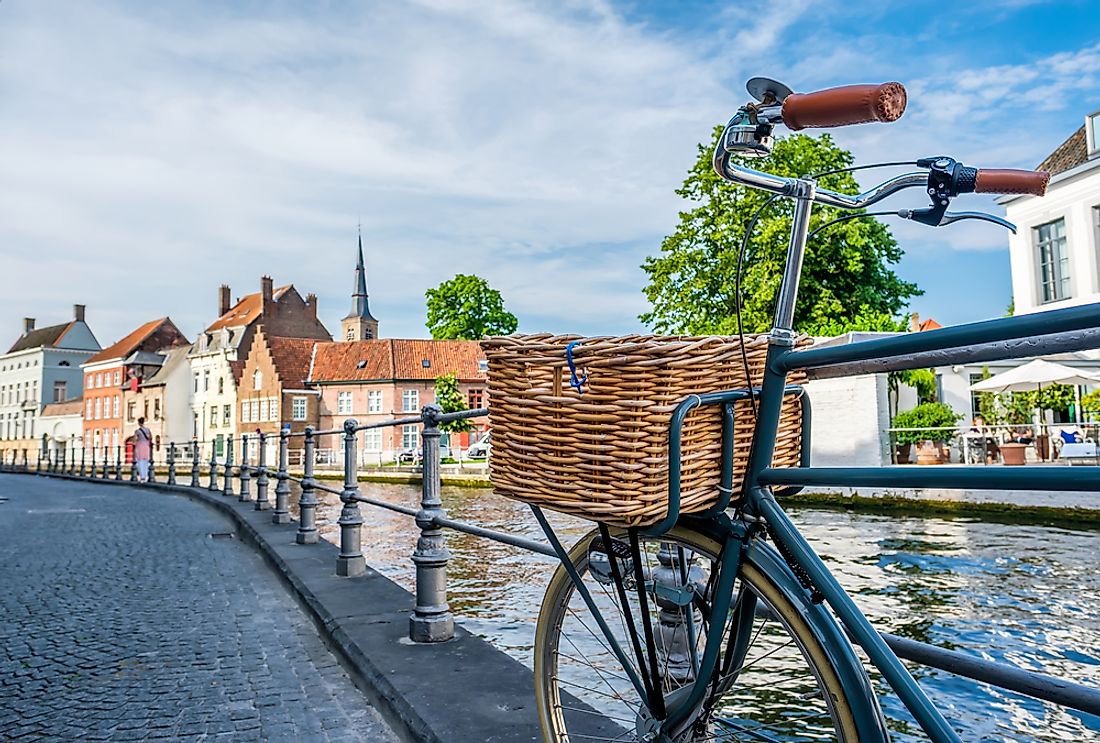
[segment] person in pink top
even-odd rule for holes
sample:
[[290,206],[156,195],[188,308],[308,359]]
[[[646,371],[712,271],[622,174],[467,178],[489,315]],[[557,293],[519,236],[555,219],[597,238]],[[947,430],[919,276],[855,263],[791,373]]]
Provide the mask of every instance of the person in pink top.
[[138,482],[147,482],[151,457],[152,443],[152,436],[148,428],[144,426],[145,419],[141,417],[137,419],[139,425],[134,435],[133,455],[137,470]]

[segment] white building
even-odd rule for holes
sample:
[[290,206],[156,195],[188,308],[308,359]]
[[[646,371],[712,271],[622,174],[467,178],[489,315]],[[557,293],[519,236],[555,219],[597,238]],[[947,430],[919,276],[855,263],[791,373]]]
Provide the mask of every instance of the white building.
[[998,202],[1005,206],[1007,219],[1018,226],[1017,234],[1010,237],[1010,254],[1015,312],[1021,314],[1100,301],[1100,140],[1100,111],[1086,117],[1086,122],[1037,167],[1052,174],[1045,197],[1018,195],[1001,197]]
[[34,318],[25,318],[23,332],[6,353],[0,356],[0,456],[22,458],[24,451],[31,462],[35,459],[44,433],[38,419],[45,404],[81,397],[83,381],[80,365],[101,348],[84,319],[85,305],[74,305],[73,319],[65,323],[36,329]]
[[83,450],[83,399],[79,397],[65,402],[46,403],[39,418],[39,428],[44,446],[44,455],[52,461],[68,465],[74,462],[78,468]]

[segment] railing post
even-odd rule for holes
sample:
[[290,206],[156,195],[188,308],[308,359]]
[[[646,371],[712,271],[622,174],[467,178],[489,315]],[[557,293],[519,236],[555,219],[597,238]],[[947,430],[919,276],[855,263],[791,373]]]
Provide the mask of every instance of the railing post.
[[193,437],[191,444],[192,449],[191,456],[191,475],[190,488],[201,488],[200,473],[200,463],[197,439]]
[[85,477],[87,472],[86,465],[86,459],[87,447],[83,445],[81,451],[81,456],[80,471],[79,473],[81,478]]
[[219,491],[217,475],[216,446],[212,440],[211,442],[211,455],[209,465],[209,478],[208,491],[213,492]]
[[258,471],[256,482],[256,497],[255,510],[266,510],[270,508],[270,502],[268,496],[268,486],[269,480],[266,469],[266,444],[267,434],[262,432],[259,434]]
[[110,458],[109,445],[104,446],[103,460],[102,479],[110,479]]
[[303,457],[303,479],[301,483],[301,492],[299,500],[299,526],[296,536],[296,543],[301,544],[313,544],[318,542],[318,531],[316,525],[316,510],[318,504],[314,488],[315,444],[314,428],[308,425],[305,429]]
[[137,482],[138,478],[136,452],[131,448],[130,462],[129,464],[130,474],[129,478],[130,482]]
[[288,499],[290,492],[288,469],[288,463],[289,429],[284,427],[280,431],[278,462],[277,483],[275,487],[275,506],[272,517],[272,522],[276,524],[286,524],[290,522],[290,517],[288,507]]
[[441,528],[436,525],[435,519],[444,515],[441,498],[440,458],[438,418],[443,409],[435,405],[426,405],[422,410],[422,502],[415,521],[421,532],[412,559],[416,568],[416,604],[410,617],[409,638],[415,642],[439,642],[452,639],[454,634],[454,621],[447,602],[446,569],[450,554]]
[[121,482],[122,478],[122,447],[116,447],[116,458],[115,479]]
[[176,485],[175,445],[173,441],[168,444],[167,459],[168,468],[167,477],[167,485]]
[[22,458],[22,468],[25,472],[29,470],[29,465],[27,451],[26,449],[23,449]]
[[151,442],[150,447],[150,452],[149,469],[147,481],[149,483],[156,483],[156,476],[155,472],[156,466],[155,453]]
[[339,521],[340,531],[340,552],[337,563],[337,576],[352,577],[363,574],[366,570],[365,559],[361,551],[361,527],[363,522],[358,503],[354,498],[359,495],[356,467],[356,432],[357,422],[353,419],[346,419],[344,423],[344,486],[340,497],[343,504]]
[[96,450],[97,447],[93,446],[91,450],[91,460],[90,475],[90,479],[95,479],[97,475]]
[[248,464],[249,442],[249,438],[247,434],[242,434],[240,441],[241,446],[239,472],[239,502],[247,502],[252,500],[251,487],[250,488],[251,477]]
[[234,496],[233,487],[232,466],[232,462],[234,443],[234,437],[231,435],[226,437],[225,461],[223,471],[223,495],[229,497]]

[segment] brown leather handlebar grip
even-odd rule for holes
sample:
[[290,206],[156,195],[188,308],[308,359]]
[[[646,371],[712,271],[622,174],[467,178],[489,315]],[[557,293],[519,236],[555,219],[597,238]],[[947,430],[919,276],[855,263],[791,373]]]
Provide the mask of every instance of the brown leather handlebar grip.
[[891,122],[896,120],[905,112],[906,94],[903,84],[892,82],[878,85],[856,85],[833,88],[806,94],[792,93],[784,100],[781,113],[785,125],[792,131],[813,127],[830,127],[875,122]]
[[1038,196],[1043,196],[1050,178],[1050,173],[1043,171],[1033,171],[1010,169],[978,169],[974,191],[980,193],[1011,194],[1028,194]]

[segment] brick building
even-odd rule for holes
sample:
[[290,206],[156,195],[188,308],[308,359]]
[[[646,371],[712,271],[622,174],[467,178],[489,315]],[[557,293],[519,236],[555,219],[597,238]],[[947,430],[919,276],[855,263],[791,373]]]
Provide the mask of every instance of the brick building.
[[84,377],[84,407],[83,440],[84,446],[94,448],[100,457],[106,451],[113,460],[130,432],[125,429],[123,399],[124,388],[137,389],[146,374],[150,356],[169,349],[188,345],[189,341],[167,316],[145,323],[115,343],[87,359],[81,366]]
[[302,297],[292,284],[275,288],[270,277],[261,277],[260,292],[247,295],[231,304],[229,286],[221,285],[218,295],[218,318],[199,335],[189,353],[192,377],[192,414],[196,436],[202,441],[212,442],[216,453],[222,454],[225,437],[250,429],[239,425],[237,395],[254,337],[261,326],[268,338],[282,337],[329,341],[332,337],[317,316],[317,297],[312,294]]
[[138,418],[144,418],[152,436],[154,462],[165,456],[169,442],[182,446],[189,444],[193,434],[190,398],[190,376],[188,360],[189,345],[180,345],[155,352],[137,351],[126,360],[126,374],[131,381],[123,386],[122,397],[124,440],[127,446],[126,461],[130,461],[129,451]]
[[[269,337],[261,326],[255,336],[245,363],[237,396],[237,409],[240,433],[269,433],[267,462],[273,465],[278,439],[277,435],[284,426],[295,432],[303,431],[307,425],[317,426],[319,419],[319,391],[307,388],[306,382],[314,349],[319,344],[312,339]],[[250,457],[256,457],[256,449],[250,445]]]
[[[323,429],[340,428],[346,418],[354,418],[361,424],[418,414],[424,405],[434,402],[434,380],[443,375],[454,374],[470,408],[487,406],[486,361],[477,341],[445,340],[382,339],[316,345],[308,381],[320,394],[319,426]],[[409,425],[399,428],[380,428],[364,432],[362,457],[366,461],[391,461],[398,452],[419,446],[419,426]],[[474,432],[450,436],[450,448],[466,447],[487,431],[487,417],[473,421]]]

